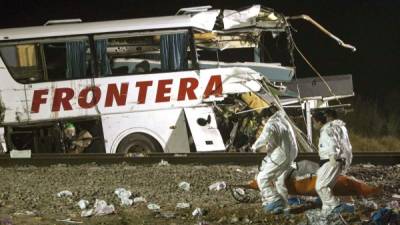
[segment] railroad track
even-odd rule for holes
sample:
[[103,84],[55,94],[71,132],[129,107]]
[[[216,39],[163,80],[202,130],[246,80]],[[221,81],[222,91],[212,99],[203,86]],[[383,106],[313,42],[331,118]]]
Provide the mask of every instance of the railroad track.
[[[7,154],[0,154],[0,167],[19,166],[29,165],[38,166],[47,166],[56,164],[79,165],[77,164],[95,163],[100,165],[124,163],[131,164],[151,164],[158,163],[162,160],[164,160],[171,164],[201,164],[205,165],[220,164],[254,165],[258,165],[262,160],[266,154],[260,153],[187,153],[183,154],[163,153],[155,153],[142,156],[136,156],[120,154],[100,154],[96,153],[90,154],[81,154],[73,155],[52,153],[50,154],[32,154],[31,158],[12,158]],[[400,164],[400,152],[395,152],[363,153],[357,152],[353,154],[353,164],[361,164],[369,163],[377,165],[391,165]],[[319,159],[317,153],[300,153],[296,161],[305,160],[318,161]]]

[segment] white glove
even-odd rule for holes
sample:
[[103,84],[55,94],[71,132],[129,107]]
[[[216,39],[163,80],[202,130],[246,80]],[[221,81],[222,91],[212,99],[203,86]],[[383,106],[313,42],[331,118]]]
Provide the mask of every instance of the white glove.
[[332,167],[336,167],[338,162],[337,161],[335,156],[333,155],[332,154],[329,158],[329,162]]

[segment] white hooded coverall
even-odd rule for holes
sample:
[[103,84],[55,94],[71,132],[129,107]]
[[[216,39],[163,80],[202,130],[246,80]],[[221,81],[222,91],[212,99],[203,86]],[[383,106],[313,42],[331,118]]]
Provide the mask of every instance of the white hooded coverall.
[[[334,120],[325,124],[320,130],[319,147],[319,152],[320,160],[329,160],[321,166],[317,172],[316,190],[322,202],[322,213],[327,214],[331,213],[334,208],[338,206],[341,203],[337,197],[333,196],[331,188],[335,185],[338,176],[345,173],[349,167],[352,161],[352,147],[350,143],[347,130],[343,121],[339,120]],[[342,159],[344,163],[339,161],[338,160]]]
[[288,195],[287,190],[284,181],[285,181],[286,173],[291,170],[291,165],[297,156],[298,152],[295,134],[293,129],[284,112],[282,111],[278,111],[267,120],[262,132],[256,141],[251,147],[253,151],[265,146],[267,151],[267,155],[263,160],[260,170],[256,178],[257,179],[257,183],[260,189],[263,205],[275,202],[281,199],[283,199],[286,204]]

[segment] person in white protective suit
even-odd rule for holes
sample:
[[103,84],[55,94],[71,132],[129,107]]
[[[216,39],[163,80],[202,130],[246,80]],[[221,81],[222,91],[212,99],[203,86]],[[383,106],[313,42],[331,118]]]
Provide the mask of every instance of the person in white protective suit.
[[344,122],[338,119],[335,111],[329,109],[325,114],[318,112],[313,114],[313,127],[320,130],[319,144],[318,145],[320,160],[320,167],[317,172],[316,190],[322,202],[322,213],[326,215],[331,213],[350,212],[354,212],[354,208],[352,205],[341,203],[337,197],[332,194],[332,188],[335,184],[338,176],[341,174],[345,174],[352,162],[352,147],[350,143],[347,130]]
[[287,206],[288,192],[284,182],[287,175],[291,170],[291,166],[296,157],[297,157],[298,151],[295,134],[292,126],[288,120],[287,116],[283,110],[277,111],[277,107],[273,106],[268,109],[267,113],[270,117],[267,121],[260,135],[251,148],[253,152],[262,151],[266,151],[267,155],[263,160],[258,174],[256,178],[261,194],[263,208],[264,212],[274,214],[282,213]]

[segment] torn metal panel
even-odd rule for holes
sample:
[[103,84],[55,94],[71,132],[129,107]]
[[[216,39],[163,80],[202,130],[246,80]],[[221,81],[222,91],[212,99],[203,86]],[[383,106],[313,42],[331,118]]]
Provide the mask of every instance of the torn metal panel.
[[[291,91],[299,94],[301,98],[316,97],[320,96],[320,97],[324,98],[328,97],[332,97],[332,95],[324,82],[320,78],[314,77],[308,78],[300,78],[287,83],[287,88]],[[335,95],[340,96],[351,96],[354,94],[352,78],[352,75],[348,74],[344,75],[325,76],[323,77],[326,81],[332,90]]]
[[190,130],[196,147],[197,152],[212,151],[223,151],[226,149],[216,122],[215,115],[211,107],[195,107],[193,108],[185,108],[185,113]]
[[241,67],[248,67],[264,76],[269,80],[273,82],[286,82],[291,81],[295,73],[295,69],[291,67],[282,66],[276,63],[268,63],[246,62],[239,62],[231,63],[212,61],[207,61],[203,60],[198,63],[202,69],[214,68]]
[[215,25],[216,19],[220,12],[220,10],[209,10],[209,11],[198,13],[191,16],[191,22],[194,27],[197,27],[206,30],[211,31]]

